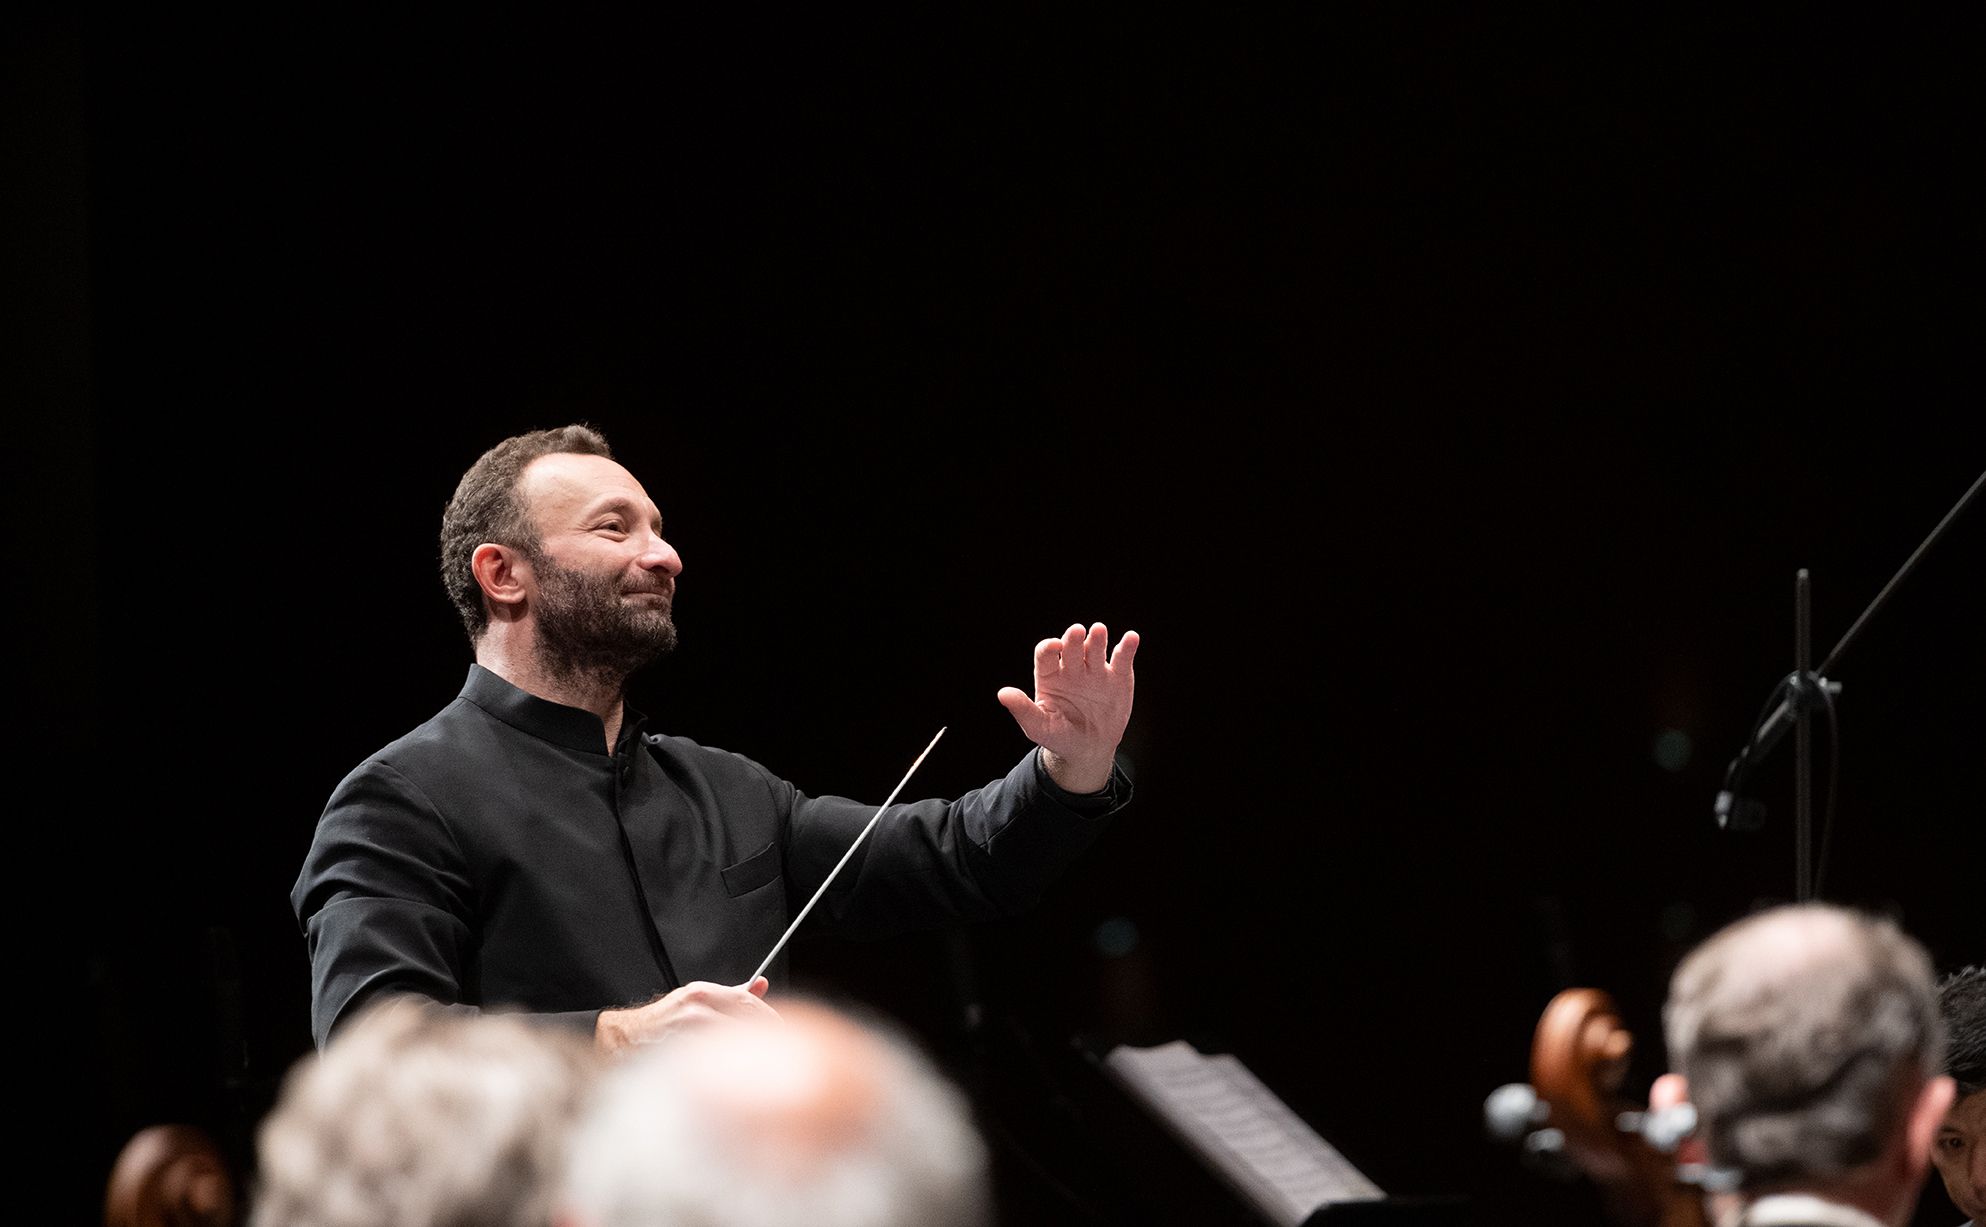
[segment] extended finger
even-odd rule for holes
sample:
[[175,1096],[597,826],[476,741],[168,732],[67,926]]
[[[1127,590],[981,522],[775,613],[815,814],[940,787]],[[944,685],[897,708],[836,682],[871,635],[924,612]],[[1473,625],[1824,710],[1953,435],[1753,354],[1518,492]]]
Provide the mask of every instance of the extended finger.
[[1083,663],[1083,653],[1087,630],[1079,623],[1073,623],[1065,632],[1061,640],[1063,647],[1062,664],[1065,669],[1079,669]]
[[1104,623],[1096,622],[1090,627],[1086,637],[1084,652],[1084,658],[1086,666],[1101,672],[1107,663],[1107,652],[1109,640],[1107,627]]
[[1110,654],[1109,663],[1112,668],[1130,668],[1137,652],[1140,639],[1136,631],[1126,631],[1119,641],[1117,648]]
[[1037,681],[1044,677],[1052,676],[1060,670],[1065,641],[1059,638],[1049,638],[1041,641],[1036,645],[1034,656],[1034,667]]

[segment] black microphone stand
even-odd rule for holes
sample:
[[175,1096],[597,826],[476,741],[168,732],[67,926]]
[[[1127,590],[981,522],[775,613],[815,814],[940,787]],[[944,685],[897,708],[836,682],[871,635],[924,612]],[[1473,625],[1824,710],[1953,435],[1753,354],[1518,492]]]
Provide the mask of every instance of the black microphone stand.
[[1763,823],[1763,805],[1741,793],[1751,770],[1764,759],[1791,728],[1795,734],[1795,894],[1801,903],[1810,900],[1817,889],[1812,856],[1811,742],[1808,715],[1817,702],[1832,712],[1832,698],[1841,692],[1840,684],[1827,677],[1848,646],[1897,587],[1986,484],[1984,471],[1849,628],[1817,670],[1811,667],[1811,606],[1809,572],[1802,567],[1795,575],[1795,670],[1776,685],[1747,741],[1727,767],[1723,787],[1715,799],[1714,812],[1720,829],[1754,830]]

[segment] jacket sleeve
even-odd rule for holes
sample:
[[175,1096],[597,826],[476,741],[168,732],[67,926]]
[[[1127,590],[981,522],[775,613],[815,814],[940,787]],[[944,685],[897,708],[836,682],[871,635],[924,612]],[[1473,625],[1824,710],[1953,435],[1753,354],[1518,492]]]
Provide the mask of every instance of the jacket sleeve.
[[[412,782],[386,762],[374,758],[342,780],[329,801],[290,899],[305,938],[311,969],[311,1022],[314,1041],[322,1049],[335,1029],[376,998],[396,994],[413,994],[459,1012],[476,1012],[473,984],[475,895],[466,860],[443,815]],[[592,1034],[598,1010],[535,1017]]]
[[893,804],[858,846],[855,842],[878,808],[839,797],[811,797],[791,792],[786,835],[787,886],[793,911],[803,907],[853,844],[856,849],[815,908],[821,929],[849,937],[878,937],[920,928],[948,919],[975,921],[1014,915],[1034,906],[1047,888],[1102,834],[1112,816],[1131,800],[1131,782],[1119,765],[1106,792],[1089,797],[1069,795],[1052,783],[1032,750],[1005,776],[956,799]]

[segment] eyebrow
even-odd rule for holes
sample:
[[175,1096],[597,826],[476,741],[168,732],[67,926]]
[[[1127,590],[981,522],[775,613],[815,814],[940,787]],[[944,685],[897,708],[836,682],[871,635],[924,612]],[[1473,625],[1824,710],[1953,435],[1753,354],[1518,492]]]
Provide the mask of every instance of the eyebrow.
[[[640,520],[640,509],[633,499],[624,495],[612,495],[602,502],[589,508],[581,518],[588,521],[610,512],[619,512]],[[663,519],[658,509],[650,522],[659,533],[663,524]]]

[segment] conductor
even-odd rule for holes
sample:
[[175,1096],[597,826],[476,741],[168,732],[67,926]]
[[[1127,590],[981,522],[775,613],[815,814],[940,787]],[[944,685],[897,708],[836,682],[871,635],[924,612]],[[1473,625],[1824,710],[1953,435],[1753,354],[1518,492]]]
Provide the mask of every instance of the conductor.
[[[503,439],[464,473],[442,517],[440,572],[474,650],[461,693],[431,718],[362,761],[331,792],[290,897],[311,962],[312,1034],[321,1048],[342,1022],[382,995],[411,994],[459,1011],[506,1010],[578,1030],[612,1053],[715,1018],[769,1016],[768,977],[746,980],[876,814],[876,807],[843,797],[811,795],[747,757],[654,728],[623,697],[628,678],[676,645],[672,610],[683,568],[654,502],[593,427],[573,425]],[[1006,774],[960,797],[891,805],[808,916],[808,924],[848,936],[875,936],[956,921],[1003,917],[1027,909],[1132,797],[1115,755],[1131,714],[1137,633],[1125,631],[1113,651],[1102,622],[1036,644],[1032,694],[1007,686],[997,696],[1033,746]],[[767,968],[771,980],[784,975],[784,953]]]

